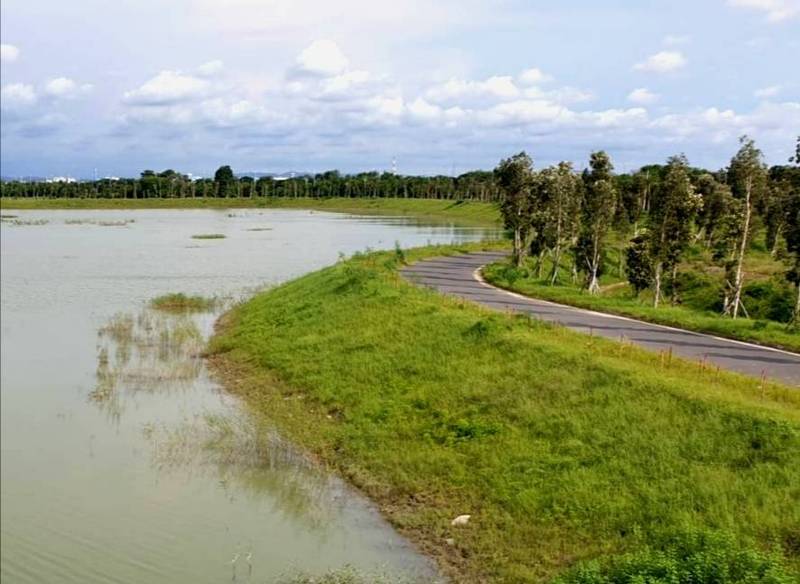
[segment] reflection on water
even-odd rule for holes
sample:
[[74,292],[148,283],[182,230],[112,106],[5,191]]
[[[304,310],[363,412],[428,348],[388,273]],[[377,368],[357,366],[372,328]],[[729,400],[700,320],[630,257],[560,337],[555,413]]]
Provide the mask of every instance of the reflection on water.
[[[0,578],[3,582],[126,583],[209,583],[237,581],[267,582],[296,568],[317,574],[349,564],[368,572],[430,571],[430,565],[393,532],[367,502],[318,469],[268,427],[249,417],[238,402],[211,381],[200,355],[219,312],[183,314],[159,312],[147,306],[148,299],[168,293],[237,298],[335,262],[338,254],[376,248],[481,239],[487,231],[418,223],[404,219],[362,218],[303,211],[188,211],[144,211],[18,212],[0,225],[1,274],[0,413],[0,498]],[[226,239],[202,241],[190,239],[196,233],[223,233]]]

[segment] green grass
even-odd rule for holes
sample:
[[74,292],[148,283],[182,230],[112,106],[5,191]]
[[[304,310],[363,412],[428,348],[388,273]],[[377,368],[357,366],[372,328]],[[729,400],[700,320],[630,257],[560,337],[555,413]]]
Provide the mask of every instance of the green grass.
[[223,234],[215,233],[209,234],[196,234],[191,236],[192,239],[205,240],[221,239],[225,239],[227,237]]
[[[642,552],[694,529],[723,534],[738,545],[781,551],[794,578],[800,563],[800,392],[732,374],[698,370],[697,365],[676,360],[666,365],[650,353],[518,316],[494,312],[408,284],[396,272],[401,261],[478,248],[463,246],[371,254],[354,258],[260,294],[227,314],[211,344],[211,363],[227,386],[289,436],[371,496],[393,524],[439,560],[445,572],[459,582],[545,582],[583,562]],[[467,526],[451,526],[451,520],[462,513],[473,516]]]
[[[637,298],[626,283],[619,284],[620,280],[609,275],[601,281],[608,287],[600,295],[592,296],[578,286],[569,283],[569,277],[562,277],[562,285],[550,286],[547,278],[539,279],[535,269],[515,270],[503,261],[484,267],[483,277],[494,285],[533,297],[592,310],[631,317],[650,322],[796,351],[800,351],[800,334],[782,323],[761,319],[740,318],[735,320],[712,311],[699,309],[686,305],[670,306],[668,300],[657,308],[652,307],[651,295],[644,293]],[[772,261],[770,267],[778,262]],[[751,263],[760,260],[756,258]]]
[[152,299],[149,304],[152,308],[168,312],[205,312],[213,310],[217,304],[217,300],[213,298],[207,298],[195,295],[187,295],[183,293],[169,293]]
[[423,199],[381,198],[370,199],[362,198],[202,198],[168,199],[23,199],[6,197],[0,200],[0,209],[182,209],[208,208],[217,209],[240,208],[313,209],[317,210],[358,214],[404,216],[415,219],[450,221],[470,225],[501,226],[499,210],[495,204],[479,202]]

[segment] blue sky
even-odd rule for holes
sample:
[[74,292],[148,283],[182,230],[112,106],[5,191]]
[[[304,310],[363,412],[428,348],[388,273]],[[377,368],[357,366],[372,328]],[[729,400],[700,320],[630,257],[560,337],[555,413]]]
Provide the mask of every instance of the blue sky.
[[800,0],[584,1],[391,0],[340,0],[332,3],[315,0],[126,0],[108,1],[3,0],[0,10],[2,46],[2,115],[0,163],[3,176],[99,175],[131,176],[146,168],[179,170],[207,176],[220,164],[230,164],[238,171],[386,170],[395,158],[399,172],[433,174],[493,167],[500,158],[525,148],[540,166],[569,159],[582,168],[591,149],[606,149],[622,172],[683,151],[696,166],[724,167],[743,132],[754,137],[770,163],[785,163],[800,132]]

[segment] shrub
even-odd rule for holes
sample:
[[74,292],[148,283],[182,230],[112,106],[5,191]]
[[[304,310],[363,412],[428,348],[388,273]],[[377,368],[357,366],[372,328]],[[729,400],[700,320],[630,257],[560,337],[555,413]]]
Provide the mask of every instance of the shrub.
[[732,535],[718,532],[690,531],[674,537],[661,547],[650,547],[614,558],[587,562],[556,580],[556,584],[695,584],[791,584],[795,582],[777,553],[767,553],[738,543]]

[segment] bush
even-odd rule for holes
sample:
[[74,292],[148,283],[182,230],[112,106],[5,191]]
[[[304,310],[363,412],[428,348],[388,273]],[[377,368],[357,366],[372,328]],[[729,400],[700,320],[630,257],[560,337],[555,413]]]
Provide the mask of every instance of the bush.
[[796,582],[786,569],[779,554],[766,553],[740,544],[728,533],[691,531],[672,538],[662,547],[648,547],[636,552],[605,560],[587,562],[556,580],[557,584],[733,584],[791,584]]

